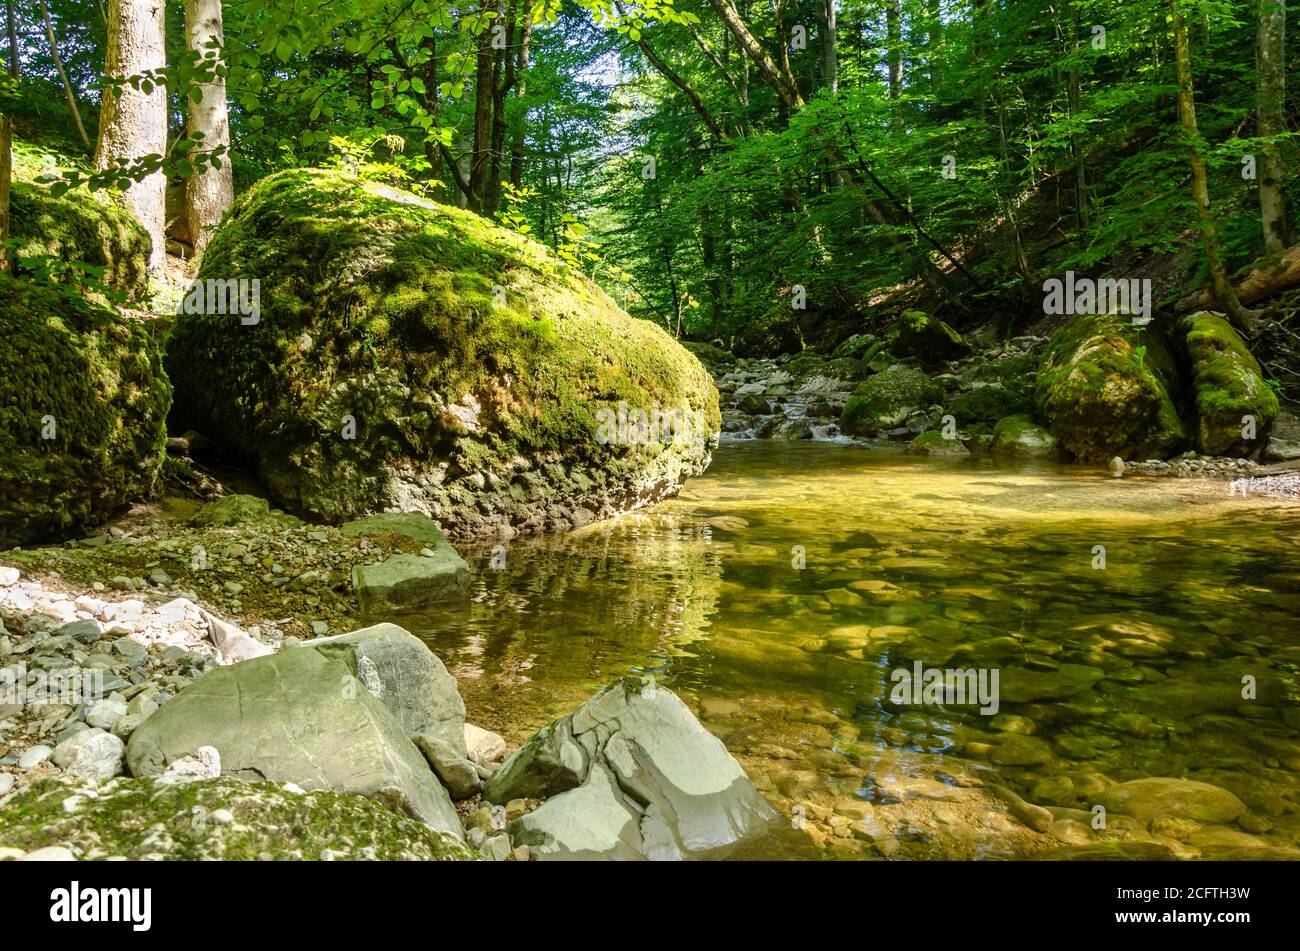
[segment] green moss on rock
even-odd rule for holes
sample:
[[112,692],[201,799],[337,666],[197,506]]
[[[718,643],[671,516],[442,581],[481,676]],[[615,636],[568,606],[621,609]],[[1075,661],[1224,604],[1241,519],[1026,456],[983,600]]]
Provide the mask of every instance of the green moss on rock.
[[906,357],[914,357],[929,365],[958,358],[969,352],[970,346],[963,336],[944,321],[918,310],[910,310],[903,313],[898,322],[897,333],[893,348],[895,354]]
[[1115,456],[1128,459],[1170,456],[1186,444],[1186,432],[1175,405],[1178,378],[1176,368],[1159,333],[1134,328],[1122,318],[1111,315],[1075,317],[1054,335],[1043,354],[1037,378],[1036,399],[1039,411],[1066,450],[1083,461],[1105,461]]
[[1035,422],[1028,415],[1011,415],[998,421],[994,428],[990,450],[995,454],[1000,455],[1045,459],[1057,459],[1059,454],[1058,440],[1052,433]]
[[958,425],[964,428],[981,424],[990,425],[1007,416],[1032,412],[1033,401],[1023,394],[996,384],[978,387],[957,396],[948,407],[948,411],[956,418]]
[[960,439],[954,438],[946,438],[940,430],[927,430],[914,438],[905,451],[910,454],[936,456],[969,456],[970,452]]
[[150,236],[128,211],[102,194],[93,194],[82,187],[57,198],[48,187],[34,182],[43,171],[36,165],[19,161],[16,165],[10,201],[12,236],[18,243],[17,253],[21,257],[47,256],[66,262],[79,262],[104,270],[100,280],[106,287],[142,297],[148,290],[148,264],[151,247]]
[[[1265,442],[1279,411],[1279,400],[1265,382],[1259,364],[1236,332],[1225,319],[1202,311],[1189,318],[1186,342],[1193,380],[1198,450],[1206,454],[1245,456]],[[1245,438],[1248,422],[1253,420],[1254,438]]]
[[[495,530],[503,523],[535,528],[581,523],[663,497],[706,466],[720,423],[716,391],[704,366],[658,327],[626,315],[599,287],[533,242],[469,213],[337,172],[293,170],[268,177],[241,197],[205,253],[199,279],[260,279],[260,320],[248,326],[233,316],[181,314],[167,343],[167,366],[177,385],[175,425],[199,430],[251,461],[277,501],[291,511],[332,522],[383,509],[425,510],[458,534]],[[600,441],[601,409],[616,414],[621,403],[630,412],[679,412],[690,418],[698,439]]]
[[841,428],[848,434],[865,434],[897,426],[918,410],[923,410],[942,397],[942,387],[923,372],[909,367],[893,366],[861,383],[846,404],[841,417]]
[[142,325],[124,319],[112,310],[79,297],[68,289],[18,280],[0,274],[0,299],[6,302],[5,344],[0,350],[0,545],[9,546],[33,541],[64,538],[102,522],[133,499],[154,492],[165,451],[165,422],[172,391],[162,371],[160,350]]
[[274,783],[240,781],[225,777],[168,786],[151,780],[119,778],[97,787],[95,799],[80,795],[81,784],[51,779],[26,790],[0,810],[0,846],[30,851],[50,846],[66,846],[78,859],[251,860],[369,859],[374,860],[471,860],[476,856],[469,848],[413,819],[397,814],[379,802],[359,796],[323,791],[293,793]]

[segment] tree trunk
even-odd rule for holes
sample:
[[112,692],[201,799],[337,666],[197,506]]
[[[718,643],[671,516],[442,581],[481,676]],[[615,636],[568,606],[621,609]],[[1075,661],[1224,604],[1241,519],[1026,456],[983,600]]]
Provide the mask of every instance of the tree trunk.
[[746,54],[750,57],[773,87],[782,103],[788,110],[795,111],[805,104],[796,85],[783,74],[754,36],[736,9],[728,0],[709,0],[712,6]]
[[[106,89],[102,102],[95,168],[100,170],[131,163],[146,155],[165,155],[167,148],[167,93],[163,86],[155,86],[148,95],[125,85],[117,96]],[[150,70],[160,70],[166,66],[164,38],[165,26],[163,0],[109,0],[105,72],[108,77],[125,78]],[[149,265],[152,272],[161,273],[165,260],[165,173],[160,169],[131,184],[123,196],[125,203],[148,233],[153,243]]]
[[[188,230],[196,252],[200,252],[206,247],[217,224],[233,202],[234,194],[232,167],[229,155],[220,158],[221,168],[207,167],[202,174],[194,174],[187,180],[185,211],[188,222]],[[212,82],[199,86],[201,99],[197,102],[191,97],[188,107],[188,133],[202,133],[201,148],[208,151],[216,147],[229,148],[230,139],[225,77],[217,75]],[[212,40],[223,43],[222,0],[185,0],[187,48],[201,55],[208,50],[205,45]]]
[[901,31],[901,0],[886,0],[886,28],[888,87],[890,100],[896,100],[901,97],[903,69]]
[[52,60],[62,84],[80,138],[87,151],[92,147],[84,127],[75,94],[66,74],[58,48],[55,34],[45,0],[40,0],[40,8],[51,53]]
[[[12,125],[9,117],[0,112],[0,272],[11,272],[10,255],[4,244],[8,239],[10,233],[9,220],[10,196],[12,173]],[[6,0],[6,24],[8,40],[8,71],[10,79],[16,82],[19,76],[18,52],[13,0]]]
[[[485,19],[477,41],[474,120],[473,127],[473,154],[469,178],[470,192],[468,199],[470,210],[480,213],[484,210],[487,180],[490,168],[492,125],[492,110],[495,92],[493,78],[495,59],[492,43],[494,19]],[[484,12],[498,12],[497,0],[483,0],[480,9]]]
[[1215,297],[1221,303],[1235,327],[1245,333],[1254,333],[1255,316],[1243,308],[1227,276],[1209,194],[1206,165],[1201,152],[1195,109],[1191,56],[1186,24],[1180,0],[1170,0],[1175,48],[1179,111],[1184,132],[1187,138],[1193,186],[1193,197]]
[[822,86],[834,96],[838,92],[838,70],[837,29],[835,0],[821,0],[818,10],[818,15],[821,31],[820,40]]
[[[516,69],[516,98],[522,101],[526,95],[527,78],[530,62],[530,51],[532,28],[532,3],[525,0]],[[525,153],[526,115],[521,115],[512,137],[510,175],[510,182],[517,188],[521,186]]]
[[[1273,138],[1286,133],[1285,106],[1285,40],[1286,0],[1260,0],[1257,39],[1257,134],[1262,138]],[[1271,251],[1281,250],[1291,243],[1293,236],[1283,194],[1284,174],[1279,145],[1275,140],[1263,144],[1259,183],[1259,197],[1266,248]]]
[[942,42],[942,33],[943,25],[940,6],[940,0],[927,0],[927,29],[928,43],[927,47],[928,63],[932,92],[935,97],[939,96],[942,86],[941,66],[939,62],[939,52]]

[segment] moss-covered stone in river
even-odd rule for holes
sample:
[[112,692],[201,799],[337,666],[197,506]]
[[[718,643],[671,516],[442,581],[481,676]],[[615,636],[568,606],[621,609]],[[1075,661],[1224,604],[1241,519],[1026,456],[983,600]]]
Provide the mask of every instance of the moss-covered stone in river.
[[142,325],[126,320],[109,308],[87,301],[66,288],[15,280],[0,273],[0,300],[5,301],[5,344],[0,349],[0,545],[9,546],[36,540],[63,538],[99,523],[136,497],[154,492],[165,449],[165,422],[172,391],[163,373],[159,349]]
[[970,351],[970,346],[960,333],[945,322],[922,311],[908,309],[899,320],[893,350],[898,356],[915,357],[928,365],[957,358]]
[[998,383],[974,388],[957,396],[948,407],[948,412],[954,416],[959,426],[964,428],[981,424],[990,425],[1007,416],[1033,412],[1033,401],[1021,393],[1006,388]]
[[917,435],[907,447],[906,452],[914,455],[965,456],[971,455],[969,451],[962,441],[956,438],[946,438],[940,430],[929,430]]
[[166,786],[151,780],[119,778],[97,787],[94,798],[84,795],[80,784],[54,779],[35,785],[10,802],[0,814],[0,846],[30,851],[50,846],[65,846],[79,859],[256,860],[277,859],[473,860],[473,851],[418,821],[398,814],[379,802],[358,796],[322,791],[295,794],[274,783],[237,781],[228,777]]
[[[1265,382],[1259,364],[1236,332],[1225,319],[1202,311],[1188,318],[1187,348],[1192,374],[1197,425],[1197,448],[1204,453],[1216,455],[1246,455],[1265,442],[1279,410],[1278,398]],[[1254,431],[1252,438],[1245,438],[1251,425]]]
[[1066,450],[1084,461],[1105,461],[1117,455],[1128,460],[1169,456],[1186,444],[1186,432],[1175,405],[1179,375],[1160,333],[1133,327],[1126,318],[1114,315],[1076,316],[1052,337],[1039,366],[1036,395],[1040,416],[1045,419]]
[[991,452],[1001,455],[1048,459],[1056,459],[1058,455],[1058,440],[1048,430],[1034,422],[1028,415],[1021,414],[1009,416],[998,421],[994,428]]
[[[720,421],[716,392],[700,362],[655,325],[629,317],[598,287],[535,243],[474,215],[336,172],[293,170],[269,177],[241,197],[205,254],[200,279],[260,279],[260,319],[250,325],[233,316],[182,314],[168,340],[168,369],[177,385],[175,425],[200,430],[253,463],[277,501],[292,511],[333,522],[380,509],[426,510],[454,532],[468,534],[510,524],[534,528],[581,523],[661,497],[706,466]],[[627,413],[679,413],[693,431],[683,440],[598,439],[602,409],[617,415],[621,403]]]
[[909,367],[893,366],[861,383],[846,404],[841,417],[841,426],[847,434],[860,434],[873,432],[899,425],[913,413],[924,409],[942,397],[942,387],[923,372]]

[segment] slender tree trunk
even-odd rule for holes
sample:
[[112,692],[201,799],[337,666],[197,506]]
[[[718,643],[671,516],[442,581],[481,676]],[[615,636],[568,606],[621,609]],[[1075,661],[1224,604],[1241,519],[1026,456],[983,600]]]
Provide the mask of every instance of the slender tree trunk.
[[[1257,134],[1262,138],[1272,138],[1285,133],[1286,68],[1285,45],[1286,0],[1260,0],[1257,39]],[[1263,145],[1260,165],[1259,196],[1265,244],[1268,251],[1281,251],[1293,242],[1293,231],[1288,217],[1283,193],[1284,175],[1279,145],[1275,140]]]
[[943,27],[940,4],[940,0],[927,0],[927,33],[928,43],[927,48],[929,72],[932,92],[935,97],[939,96],[942,86],[941,65],[939,61],[939,53],[942,43],[942,33]]
[[1215,295],[1226,311],[1232,324],[1244,333],[1254,333],[1255,316],[1243,308],[1227,276],[1209,194],[1206,165],[1201,150],[1195,108],[1191,54],[1186,25],[1180,0],[1170,0],[1175,47],[1179,110],[1182,126],[1188,141],[1194,200],[1203,243]]
[[[167,148],[167,92],[162,86],[155,86],[148,95],[128,86],[120,88],[120,97],[106,89],[101,107],[99,139],[94,166],[101,171],[151,154],[165,155]],[[125,78],[150,70],[162,69],[166,65],[164,37],[165,27],[163,0],[109,0],[105,72],[108,77]],[[165,260],[165,173],[160,169],[130,186],[123,195],[124,201],[148,233],[153,243],[150,259],[150,271],[161,273]]]
[[[10,234],[10,197],[12,174],[12,124],[9,116],[0,112],[0,272],[8,273],[12,270],[9,251],[4,245]],[[6,0],[5,6],[8,43],[7,57],[9,78],[16,83],[19,77],[18,51],[13,0]]]
[[[1089,227],[1091,221],[1084,150],[1078,132],[1072,132],[1070,142],[1074,170],[1075,204],[1077,225],[1082,229]],[[1078,67],[1072,62],[1067,75],[1069,112],[1073,121],[1082,110],[1082,92]],[[1079,37],[1082,26],[1077,8],[1070,6],[1070,25],[1073,35],[1066,40],[1067,51],[1072,55],[1076,55],[1079,47]]]
[[[217,224],[233,202],[234,194],[232,167],[229,155],[220,158],[221,168],[207,167],[202,174],[194,174],[187,180],[185,210],[188,221],[188,230],[196,252],[200,252],[206,247]],[[199,86],[200,100],[196,101],[191,97],[188,107],[188,130],[190,134],[202,133],[201,148],[206,151],[219,147],[229,148],[230,138],[225,76],[216,76],[212,82]],[[222,0],[185,0],[187,48],[202,55],[208,51],[206,44],[212,41],[223,42]]]
[[797,88],[778,67],[754,36],[735,7],[727,0],[708,0],[714,9],[745,52],[755,63],[776,92],[783,105],[791,112],[803,107],[804,101]]
[[901,37],[901,0],[887,0],[885,9],[886,19],[887,66],[889,98],[894,101],[901,98],[903,67],[903,53]]
[[[516,98],[521,101],[525,99],[529,66],[532,28],[532,3],[525,0],[516,69]],[[510,182],[517,188],[521,186],[525,154],[525,137],[527,116],[521,113],[512,138],[510,174]]]
[[821,31],[820,37],[821,73],[823,87],[833,95],[838,93],[838,68],[837,29],[835,0],[821,0],[818,10],[818,15]]
[[[492,122],[492,109],[495,96],[493,77],[495,57],[492,45],[493,27],[496,20],[485,20],[477,41],[475,100],[473,132],[473,155],[469,178],[470,194],[468,198],[470,210],[483,213],[486,194],[486,184],[490,169]],[[485,12],[498,12],[498,0],[483,0],[480,9]]]
[[40,0],[40,8],[51,53],[51,58],[64,89],[66,98],[81,140],[87,151],[92,147],[83,124],[79,108],[74,91],[67,77],[57,45],[56,37],[45,0]]

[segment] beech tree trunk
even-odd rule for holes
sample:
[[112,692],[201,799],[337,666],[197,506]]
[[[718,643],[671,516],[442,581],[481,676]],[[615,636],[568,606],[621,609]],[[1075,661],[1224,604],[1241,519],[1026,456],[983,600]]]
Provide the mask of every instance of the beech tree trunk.
[[[230,156],[226,154],[219,159],[221,168],[206,166],[201,174],[191,175],[186,182],[185,212],[189,233],[196,252],[201,252],[207,245],[215,228],[234,200],[233,172]],[[201,98],[197,102],[191,96],[188,106],[187,130],[190,135],[202,134],[200,150],[210,151],[218,147],[229,148],[230,138],[225,76],[216,76],[213,81],[197,87]],[[186,0],[185,7],[187,49],[202,55],[210,51],[207,45],[210,41],[223,42],[222,0]]]
[[[12,175],[12,125],[9,117],[0,112],[0,272],[11,272],[9,252],[3,246],[10,233],[9,222],[10,190]],[[8,41],[7,59],[9,76],[15,83],[19,76],[18,54],[13,0],[6,0],[6,26]]]
[[[106,88],[101,108],[99,138],[94,167],[100,170],[131,163],[147,155],[165,155],[167,148],[167,96],[165,88],[156,85],[148,94],[125,85],[118,96]],[[164,0],[109,0],[108,11],[105,73],[107,77],[124,78],[166,66]],[[131,185],[123,194],[124,202],[151,237],[150,271],[161,273],[165,260],[165,173],[160,169]]]
[[1179,0],[1171,0],[1171,17],[1174,35],[1180,118],[1188,143],[1194,201],[1215,297],[1222,304],[1232,324],[1243,333],[1254,333],[1255,316],[1244,309],[1228,279],[1209,195],[1206,165],[1201,152],[1195,109],[1191,56],[1186,23]]
[[[530,52],[532,28],[532,4],[525,1],[524,6],[519,49],[517,54],[516,75],[516,99],[523,100],[526,95],[527,80],[530,63]],[[517,188],[521,186],[525,156],[525,147],[526,115],[521,115],[513,133],[511,151],[511,158],[509,180]]]
[[[478,214],[484,211],[487,182],[491,163],[492,125],[492,113],[495,95],[494,70],[496,59],[492,40],[497,19],[484,19],[482,31],[477,38],[474,122],[473,127],[473,152],[469,178],[468,208]],[[480,9],[484,12],[499,12],[498,0],[483,0]]]
[[[1285,107],[1286,91],[1285,67],[1285,40],[1286,0],[1260,0],[1257,39],[1257,103],[1256,126],[1259,137],[1274,137],[1286,133]],[[1283,195],[1284,173],[1279,146],[1275,141],[1263,145],[1258,187],[1264,237],[1266,248],[1271,251],[1280,251],[1291,243],[1293,235]]]
[[818,10],[818,16],[821,31],[820,40],[821,70],[823,86],[834,96],[838,90],[838,68],[837,29],[835,0],[821,0]]

